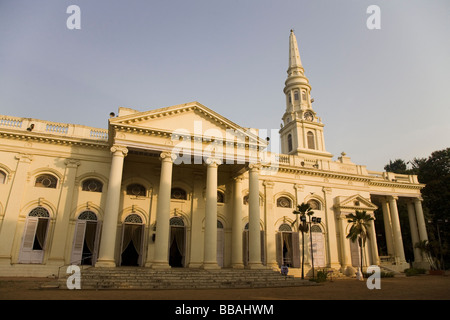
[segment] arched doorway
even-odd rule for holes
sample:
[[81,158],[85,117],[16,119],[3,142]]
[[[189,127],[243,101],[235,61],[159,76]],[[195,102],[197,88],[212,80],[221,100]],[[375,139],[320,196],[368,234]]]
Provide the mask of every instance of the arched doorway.
[[122,240],[121,247],[120,266],[141,266],[143,262],[143,258],[144,230],[144,225],[141,217],[137,213],[132,213],[125,218],[122,229]]
[[39,264],[43,262],[44,253],[49,225],[50,219],[50,213],[43,207],[36,207],[28,214],[25,225],[21,248],[19,255],[19,263],[35,263]]
[[317,225],[313,225],[312,227],[311,225],[311,230],[313,258],[314,267],[325,267],[325,252],[324,239],[321,227]]
[[276,239],[277,261],[279,266],[285,265],[289,267],[300,268],[300,257],[299,240],[299,236],[298,232],[292,232],[292,227],[288,224],[284,223],[280,225],[279,230],[276,235]]
[[172,267],[185,267],[185,225],[183,219],[179,217],[174,217],[170,219],[170,230],[169,253],[169,265]]
[[79,216],[75,226],[74,238],[73,242],[71,260],[71,264],[84,265],[94,265],[97,259],[98,253],[100,234],[101,222],[97,221],[97,217],[95,213],[91,211],[84,211]]

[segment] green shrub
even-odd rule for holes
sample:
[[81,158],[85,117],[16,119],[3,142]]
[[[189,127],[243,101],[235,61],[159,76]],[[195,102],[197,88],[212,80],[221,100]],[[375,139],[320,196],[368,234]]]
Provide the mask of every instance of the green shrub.
[[406,276],[415,276],[419,274],[424,274],[426,273],[426,269],[414,268],[408,268],[410,269],[405,269],[404,272]]

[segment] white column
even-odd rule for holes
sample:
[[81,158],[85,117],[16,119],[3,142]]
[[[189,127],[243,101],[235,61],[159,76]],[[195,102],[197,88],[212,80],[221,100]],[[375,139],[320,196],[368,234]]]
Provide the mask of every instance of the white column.
[[324,194],[324,201],[325,199],[324,207],[325,213],[327,245],[327,250],[328,266],[332,268],[339,268],[338,244],[336,240],[336,236],[337,232],[336,227],[336,221],[334,217],[334,213],[332,205],[333,204],[332,193],[332,189],[328,187],[323,187],[322,190]]
[[242,224],[242,209],[243,205],[242,192],[242,179],[243,178],[239,177],[234,178],[233,201],[233,208],[232,231],[232,268],[244,268],[243,259],[243,244],[242,235],[243,231]]
[[381,200],[381,204],[382,208],[384,225],[385,231],[386,242],[388,254],[393,256],[395,255],[394,244],[392,229],[392,225],[391,221],[389,208],[387,200],[383,197]]
[[341,213],[338,217],[339,231],[340,235],[341,257],[341,272],[345,274],[345,271],[346,273],[348,267],[351,267],[351,262],[350,245],[345,233],[346,221],[347,221],[345,216],[346,215]]
[[22,200],[28,172],[28,167],[32,160],[32,156],[27,154],[20,154],[15,157],[18,161],[13,177],[10,192],[6,202],[4,215],[0,230],[0,264],[4,264],[11,265],[11,252],[16,230],[16,228],[22,204]]
[[369,240],[371,252],[372,261],[371,262],[372,265],[380,265],[380,261],[378,253],[377,241],[376,238],[375,221],[373,220],[371,221],[370,222],[370,227]]
[[95,265],[97,267],[116,267],[115,258],[115,249],[117,228],[119,207],[122,178],[124,159],[128,152],[127,147],[115,145],[110,149],[113,154],[109,178],[107,198],[106,197],[105,213],[102,230],[101,240],[100,244],[99,257]]
[[276,236],[275,221],[276,218],[274,214],[274,210],[276,205],[273,200],[274,196],[273,194],[274,182],[266,180],[262,183],[264,187],[264,201],[265,199],[264,212],[265,230],[266,234],[265,236],[267,249],[266,254],[267,267],[274,269],[278,269],[277,255],[276,250],[276,241],[275,234]]
[[171,196],[172,174],[173,162],[176,156],[169,152],[164,152],[160,154],[161,164],[160,180],[157,203],[156,216],[156,224],[155,247],[152,268],[156,268],[165,269],[170,267],[168,259],[169,249],[170,223],[170,202]]
[[421,198],[417,198],[415,199],[414,200],[414,205],[416,214],[417,222],[419,233],[420,240],[428,240],[425,221],[423,212],[422,207],[422,200]]
[[401,262],[399,263],[405,262],[405,257],[402,238],[401,231],[399,216],[397,206],[397,201],[398,197],[391,196],[387,199],[389,200],[389,204],[391,215],[393,231],[394,243],[395,253],[395,257],[396,261]]
[[66,171],[64,177],[64,181],[60,181],[63,183],[58,209],[58,213],[56,219],[55,230],[53,236],[50,254],[48,261],[49,264],[62,265],[65,263],[64,259],[67,236],[67,232],[72,205],[72,200],[75,187],[75,181],[77,169],[80,164],[80,160],[70,159],[65,159]]
[[218,269],[220,268],[217,262],[217,173],[220,160],[210,158],[205,161],[207,165],[206,197],[205,212],[204,254],[203,269]]
[[416,216],[414,209],[414,204],[410,201],[408,201],[407,204],[408,215],[410,227],[411,237],[414,253],[414,262],[420,262],[422,261],[422,257],[419,249],[415,247],[416,243],[420,242],[419,241],[419,235],[417,223]]
[[249,257],[248,268],[253,269],[262,268],[263,266],[261,262],[261,245],[260,222],[259,188],[259,175],[260,165],[256,164],[249,164],[249,199],[248,203],[249,205]]

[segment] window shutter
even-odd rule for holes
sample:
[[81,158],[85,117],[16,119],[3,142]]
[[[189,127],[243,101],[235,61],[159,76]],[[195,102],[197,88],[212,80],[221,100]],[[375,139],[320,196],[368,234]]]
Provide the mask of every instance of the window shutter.
[[32,251],[35,238],[35,234],[38,223],[39,217],[27,217],[22,242],[21,250],[19,256],[19,263],[31,263],[32,257]]
[[283,263],[283,257],[282,238],[282,234],[281,232],[277,232],[275,236],[276,236],[276,259],[279,266],[281,267]]
[[260,232],[261,250],[261,261],[263,265],[266,265],[265,260],[265,233],[262,229]]
[[292,242],[293,262],[293,267],[296,268],[300,268],[301,264],[300,253],[300,248],[299,233],[297,232],[293,232],[292,235]]
[[71,260],[71,264],[79,265],[81,264],[83,248],[84,244],[86,225],[86,220],[77,220],[75,227],[74,238],[73,242]]
[[249,257],[249,241],[248,230],[244,230],[243,235],[243,262],[246,267],[248,265]]
[[217,231],[217,262],[220,267],[223,267],[224,263],[224,229],[222,228],[218,228]]
[[96,232],[95,236],[94,249],[92,260],[92,265],[95,265],[96,262],[98,257],[99,247],[101,233],[102,221],[97,221]]

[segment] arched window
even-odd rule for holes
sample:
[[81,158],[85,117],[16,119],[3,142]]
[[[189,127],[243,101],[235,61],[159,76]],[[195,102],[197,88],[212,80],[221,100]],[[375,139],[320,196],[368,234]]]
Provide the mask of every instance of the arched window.
[[127,186],[127,195],[140,196],[146,197],[146,188],[140,184],[131,184]]
[[42,174],[37,177],[35,181],[35,187],[52,188],[56,188],[58,179],[54,176],[49,174]]
[[289,133],[287,137],[288,148],[288,152],[291,152],[293,148],[292,137],[291,133],[290,135]]
[[97,217],[95,213],[91,211],[88,210],[83,212],[78,216],[78,220],[82,220],[97,221]]
[[182,218],[178,217],[172,217],[170,220],[170,226],[175,226],[184,227],[184,222]]
[[217,191],[217,202],[220,203],[224,203],[224,193],[220,191]]
[[139,215],[135,213],[131,213],[125,218],[124,223],[141,224],[143,223],[142,219]]
[[290,198],[286,197],[282,196],[284,197],[279,197],[277,200],[277,207],[286,208],[292,208],[292,202]]
[[103,186],[102,182],[97,179],[87,179],[83,181],[82,186],[82,191],[97,192],[102,192],[102,188]]
[[307,100],[307,96],[306,91],[302,91],[302,100],[305,101]]
[[317,148],[315,146],[315,140],[314,133],[310,131],[307,134],[307,141],[308,147],[309,149],[313,149]]
[[285,223],[281,224],[279,227],[279,231],[282,232],[291,232],[292,230],[291,226],[289,224]]
[[299,99],[299,93],[300,92],[296,91],[294,93],[294,100],[298,101]]
[[187,200],[187,195],[186,191],[180,188],[172,188],[171,193],[171,199],[183,200]]
[[2,184],[6,183],[6,175],[7,177],[6,173],[0,170],[0,184]]
[[312,209],[313,210],[321,210],[321,205],[319,201],[312,199],[307,202],[310,206]]

